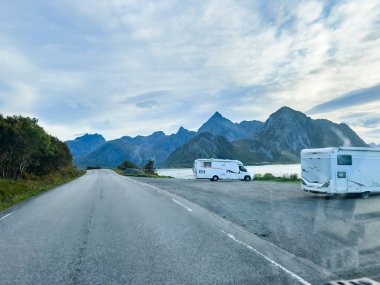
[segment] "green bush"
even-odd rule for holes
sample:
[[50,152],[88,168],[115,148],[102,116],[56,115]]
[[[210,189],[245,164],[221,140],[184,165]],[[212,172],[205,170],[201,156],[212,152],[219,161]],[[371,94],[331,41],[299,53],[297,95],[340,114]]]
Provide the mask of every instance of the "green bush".
[[289,177],[290,180],[299,180],[298,175],[296,174],[291,174]]
[[271,173],[265,173],[264,175],[260,174],[254,174],[254,180],[261,181],[266,181],[285,182],[299,182],[300,180],[297,174],[284,175],[281,177],[277,177],[275,176]]
[[119,165],[118,166],[117,168],[121,170],[125,170],[130,168],[133,169],[141,169],[140,167],[131,162],[127,160],[124,161],[124,162]]
[[265,173],[263,177],[264,180],[271,180],[275,178],[272,173]]

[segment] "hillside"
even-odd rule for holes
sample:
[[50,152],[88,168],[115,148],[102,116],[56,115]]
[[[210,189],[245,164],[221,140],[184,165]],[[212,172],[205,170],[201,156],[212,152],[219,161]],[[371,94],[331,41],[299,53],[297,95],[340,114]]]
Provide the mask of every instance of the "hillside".
[[194,159],[202,157],[229,158],[235,158],[249,164],[272,163],[290,163],[299,162],[299,153],[304,148],[314,148],[334,146],[366,146],[365,142],[346,124],[337,124],[328,120],[320,119],[314,120],[302,113],[287,107],[283,107],[271,114],[265,122],[255,121],[243,121],[239,123],[234,123],[217,112],[202,125],[196,133],[181,127],[175,134],[167,135],[161,130],[147,136],[138,136],[134,137],[124,136],[117,140],[107,141],[100,135],[85,135],[67,143],[74,157],[74,163],[81,168],[88,166],[115,167],[125,160],[129,160],[134,163],[141,166],[145,164],[148,159],[152,159],[158,167],[168,167],[191,166]]
[[133,138],[128,136],[124,136],[119,139],[106,142],[98,148],[84,156],[74,159],[75,164],[80,168],[84,168],[88,166],[115,167],[125,160],[129,160],[138,165],[142,166],[150,159],[154,160],[159,167],[164,162],[173,150],[189,141],[196,133],[187,130],[182,127],[180,127],[177,133],[169,135],[159,131],[147,136],[137,136]]
[[157,166],[163,166],[166,160],[175,149],[185,144],[196,135],[206,132],[216,135],[220,135],[224,136],[231,141],[238,139],[247,138],[251,137],[262,129],[264,123],[259,121],[243,121],[240,123],[234,123],[224,117],[218,111],[212,116],[201,126],[197,132],[190,131],[182,127],[175,134],[167,135],[163,132],[159,131],[147,136],[135,136],[137,137],[124,136],[117,140],[107,141],[99,134],[88,135],[88,134],[66,142],[73,156],[74,164],[81,168],[88,166],[114,167],[126,159],[130,159],[132,162],[141,166],[145,164],[148,159],[153,159]]
[[300,151],[305,148],[314,148],[338,146],[367,146],[365,142],[351,129],[345,124],[337,124],[327,120],[313,120],[301,112],[292,109],[287,107],[283,107],[271,115],[265,123],[262,131],[253,138],[248,140],[243,140],[234,142],[234,146],[240,159],[246,163],[262,163],[266,162],[275,163],[284,163],[299,162]]
[[[261,131],[253,136],[249,139],[237,140],[233,141],[226,152],[219,152],[215,151],[214,138],[209,136],[202,137],[203,145],[214,147],[213,158],[227,158],[231,157],[238,159],[247,164],[274,163],[294,163],[299,162],[300,151],[304,148],[314,148],[336,146],[367,146],[363,140],[351,129],[345,124],[337,124],[327,120],[313,120],[301,112],[292,109],[287,107],[283,107],[271,115],[264,124]],[[200,152],[196,136],[195,138],[173,152],[169,157],[165,164],[169,167],[177,167],[179,164],[183,167],[190,167],[194,159],[203,157],[204,153]],[[184,155],[179,155],[182,151]]]
[[95,150],[107,142],[106,141],[103,136],[102,136],[98,134],[86,134],[84,135],[75,139],[76,140],[66,141],[66,142],[71,152],[73,157],[80,157],[88,154]]
[[232,141],[251,137],[255,134],[261,131],[262,127],[263,127],[264,123],[259,121],[244,121],[240,123],[234,123],[224,117],[217,111],[213,116],[208,119],[208,121],[203,124],[199,129],[197,133],[199,134],[205,132],[211,133],[212,134],[226,137],[228,140]]
[[233,159],[236,155],[234,147],[225,137],[221,136],[214,135],[208,132],[204,132],[199,134],[188,142],[188,143],[178,148],[172,152],[166,161],[165,165],[172,167],[188,167],[193,165],[194,159],[199,158],[227,158]]

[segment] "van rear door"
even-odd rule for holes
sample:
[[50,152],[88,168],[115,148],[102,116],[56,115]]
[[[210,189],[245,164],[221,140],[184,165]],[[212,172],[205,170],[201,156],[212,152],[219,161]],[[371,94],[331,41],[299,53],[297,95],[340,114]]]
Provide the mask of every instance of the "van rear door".
[[311,183],[315,183],[322,184],[326,182],[331,179],[331,158],[330,153],[319,153],[315,152],[317,153],[312,153],[302,154],[301,160],[302,174],[302,178],[306,180],[307,182]]

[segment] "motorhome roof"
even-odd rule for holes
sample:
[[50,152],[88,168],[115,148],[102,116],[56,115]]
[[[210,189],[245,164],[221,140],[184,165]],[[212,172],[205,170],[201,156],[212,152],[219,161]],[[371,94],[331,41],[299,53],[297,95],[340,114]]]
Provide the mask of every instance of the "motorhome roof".
[[216,161],[223,162],[221,161],[226,162],[234,162],[241,163],[241,162],[237,160],[223,159],[216,159],[212,158],[210,159],[197,159],[194,161]]
[[339,147],[338,150],[356,151],[369,151],[380,152],[380,148],[363,147]]
[[343,150],[344,151],[361,151],[376,152],[380,152],[380,147],[379,149],[375,148],[367,147],[347,147],[341,146],[343,147],[331,147],[325,148],[309,149],[305,149],[300,152],[303,153],[309,154],[314,153],[331,153],[331,152],[336,150],[337,151]]

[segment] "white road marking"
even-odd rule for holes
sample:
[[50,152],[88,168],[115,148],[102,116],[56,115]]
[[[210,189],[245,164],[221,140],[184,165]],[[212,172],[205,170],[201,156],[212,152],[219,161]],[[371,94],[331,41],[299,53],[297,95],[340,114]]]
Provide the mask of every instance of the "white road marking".
[[15,212],[10,212],[12,213],[9,213],[1,218],[0,217],[0,221],[8,217],[14,213]]
[[179,205],[180,205],[185,208],[190,212],[192,212],[192,209],[191,209],[183,204],[174,199],[172,199],[173,201],[174,202],[178,204]]
[[225,234],[230,238],[239,244],[243,245],[244,246],[250,250],[254,252],[268,261],[275,266],[279,268],[296,280],[302,284],[307,285],[312,285],[312,284],[303,279],[303,278],[292,272],[268,257],[251,246],[239,240],[233,235],[221,230],[221,232]]
[[[127,177],[123,177],[127,180],[132,181],[132,182],[145,187],[149,187],[149,188],[153,189],[159,193],[162,194],[162,192],[160,188],[156,186],[146,183],[134,180]],[[188,210],[190,212],[194,211],[193,210],[185,205],[174,199],[172,199],[172,201]]]
[[148,184],[143,182],[137,181],[133,179],[127,178],[129,177],[125,177],[124,176],[125,180],[131,181],[136,184],[147,187],[151,188],[155,190],[159,193],[161,194],[162,193],[160,188],[157,187],[153,185]]

